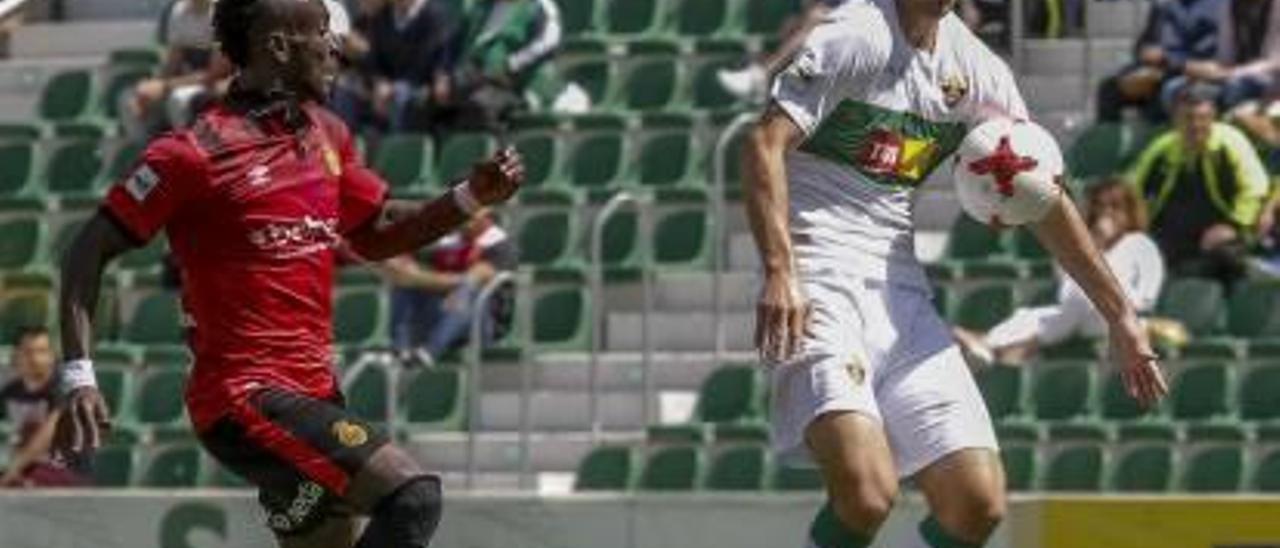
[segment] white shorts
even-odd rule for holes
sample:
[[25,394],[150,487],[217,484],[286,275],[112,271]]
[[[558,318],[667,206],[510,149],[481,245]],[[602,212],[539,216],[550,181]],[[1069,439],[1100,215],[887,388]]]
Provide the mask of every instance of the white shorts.
[[833,411],[859,412],[882,423],[900,477],[909,477],[944,456],[965,448],[999,449],[983,399],[964,360],[953,341],[949,327],[937,314],[927,289],[888,283],[830,269],[817,269],[802,273],[802,284],[813,307],[812,331],[799,358],[772,366],[772,445],[780,461],[792,465],[812,465],[804,434],[811,420]]

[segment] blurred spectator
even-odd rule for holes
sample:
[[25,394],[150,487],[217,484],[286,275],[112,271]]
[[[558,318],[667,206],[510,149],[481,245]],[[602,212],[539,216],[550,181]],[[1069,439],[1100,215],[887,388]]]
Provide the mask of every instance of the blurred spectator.
[[1261,100],[1249,101],[1237,106],[1230,114],[1232,120],[1249,134],[1256,142],[1270,149],[1273,158],[1270,164],[1273,171],[1280,171],[1280,161],[1276,161],[1275,154],[1280,147],[1280,88]]
[[1184,87],[1177,97],[1175,111],[1175,128],[1156,138],[1141,155],[1130,177],[1143,196],[1153,219],[1152,232],[1174,274],[1216,278],[1229,285],[1244,274],[1248,244],[1253,237],[1270,186],[1266,172],[1256,151],[1245,135],[1235,127],[1217,121],[1216,98],[1220,92],[1209,84],[1198,83]]
[[784,22],[779,33],[780,43],[774,50],[765,53],[741,69],[722,70],[717,73],[717,81],[729,93],[744,100],[758,100],[763,98],[773,77],[788,64],[803,44],[810,30],[816,26],[834,9],[851,0],[800,0],[800,13]]
[[[362,119],[365,111],[392,132],[423,130],[430,125],[430,107],[443,101],[447,94],[448,77],[458,56],[458,45],[462,26],[460,17],[447,2],[436,0],[385,0],[367,24],[368,54],[362,59],[370,79],[368,97],[353,94],[338,97],[334,107],[346,119]],[[373,6],[364,5],[362,11]]]
[[157,76],[139,82],[131,93],[123,95],[122,121],[127,134],[136,140],[169,128],[185,126],[201,107],[220,93],[219,87],[231,73],[233,67],[213,48],[212,25],[211,21],[213,0],[174,0],[166,8],[161,16],[159,38],[166,49]]
[[[498,271],[515,268],[517,260],[515,247],[504,230],[496,224],[490,213],[486,210],[454,233],[442,239],[428,250],[430,264],[420,265],[413,257],[403,256],[385,261],[380,269],[392,282],[391,307],[392,347],[403,358],[411,357],[424,364],[430,365],[467,339],[479,292]],[[500,321],[498,315],[503,304],[485,311],[490,315],[485,327],[485,342],[496,339]]]
[[1135,43],[1133,63],[1102,82],[1097,94],[1097,119],[1103,121],[1120,121],[1125,107],[1138,107],[1147,120],[1158,123],[1167,119],[1167,113],[1160,99],[1166,87],[1178,87],[1182,82],[1176,78],[1183,75],[1196,77],[1219,56],[1220,30],[1224,3],[1231,0],[1159,0],[1151,9],[1145,27]]
[[1228,110],[1246,101],[1260,99],[1275,85],[1280,72],[1280,9],[1275,8],[1276,0],[1227,0],[1222,7],[1222,21],[1217,60],[1188,62],[1183,76],[1175,78],[1166,86],[1162,102],[1168,110],[1176,90],[1192,79],[1218,84],[1221,88],[1218,107]]
[[338,36],[340,71],[334,83],[330,106],[356,134],[365,128],[378,122],[373,115],[371,97],[373,85],[373,74],[368,60],[372,50],[372,29],[375,18],[383,10],[387,0],[355,0],[354,12],[342,11],[347,16],[345,31]]
[[56,379],[53,352],[48,331],[41,326],[22,329],[15,338],[11,364],[16,377],[0,389],[0,405],[4,406],[17,440],[9,461],[9,468],[0,475],[0,487],[50,487],[78,485],[84,483],[82,477],[51,459],[50,449],[55,433],[58,412],[55,397]]
[[450,105],[445,123],[453,129],[495,129],[504,116],[517,108],[526,107],[536,110],[550,106],[563,87],[549,60],[562,43],[562,26],[559,10],[553,0],[478,0],[467,15],[461,59],[448,81],[444,102]]
[[[1135,189],[1122,178],[1114,178],[1089,187],[1086,196],[1086,222],[1096,245],[1104,251],[1104,258],[1128,297],[1140,313],[1153,310],[1165,277],[1165,266],[1157,245],[1146,233],[1147,215],[1142,201]],[[1044,345],[1052,345],[1074,337],[1098,338],[1106,335],[1106,324],[1081,288],[1069,277],[1058,271],[1059,285],[1055,304],[1019,309],[984,335],[956,328],[956,338],[967,352],[980,363],[1020,364]]]

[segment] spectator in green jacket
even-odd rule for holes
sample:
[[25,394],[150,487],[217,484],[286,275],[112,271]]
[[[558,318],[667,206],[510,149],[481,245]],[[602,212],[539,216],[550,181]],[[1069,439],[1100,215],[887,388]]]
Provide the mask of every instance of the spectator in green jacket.
[[449,119],[454,127],[463,124],[491,130],[505,114],[516,108],[542,109],[550,106],[563,86],[547,62],[561,45],[563,33],[559,10],[554,0],[478,0],[467,13],[460,61],[449,82],[448,102],[454,111]]
[[1245,273],[1247,247],[1254,238],[1259,219],[1270,185],[1260,157],[1247,137],[1235,127],[1217,121],[1218,112],[1215,102],[1219,92],[1213,85],[1199,83],[1187,86],[1178,95],[1175,106],[1175,127],[1159,137],[1143,152],[1130,176],[1144,198],[1152,218],[1152,232],[1173,274],[1217,278],[1228,285]]

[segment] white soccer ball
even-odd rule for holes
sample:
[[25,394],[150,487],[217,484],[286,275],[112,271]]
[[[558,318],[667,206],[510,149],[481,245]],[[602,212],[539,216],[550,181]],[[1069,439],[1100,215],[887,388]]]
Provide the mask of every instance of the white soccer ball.
[[1037,222],[1044,217],[1063,192],[1059,182],[1064,173],[1063,155],[1054,137],[1042,127],[1032,122],[998,118],[984,122],[972,130],[961,143],[956,154],[953,173],[956,191],[963,210],[975,220],[996,227],[1008,227]]

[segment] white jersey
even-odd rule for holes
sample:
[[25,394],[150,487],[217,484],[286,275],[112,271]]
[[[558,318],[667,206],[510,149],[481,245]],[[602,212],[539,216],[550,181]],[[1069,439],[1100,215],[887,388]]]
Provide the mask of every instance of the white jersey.
[[829,266],[854,271],[868,278],[924,287],[928,282],[913,250],[912,192],[954,152],[970,127],[994,116],[1027,119],[1026,108],[1009,68],[952,14],[942,18],[934,51],[921,51],[910,45],[899,26],[894,0],[869,0],[847,3],[811,32],[803,49],[774,83],[773,100],[807,134],[804,143],[787,157],[791,207],[790,218],[792,237],[801,267]]

